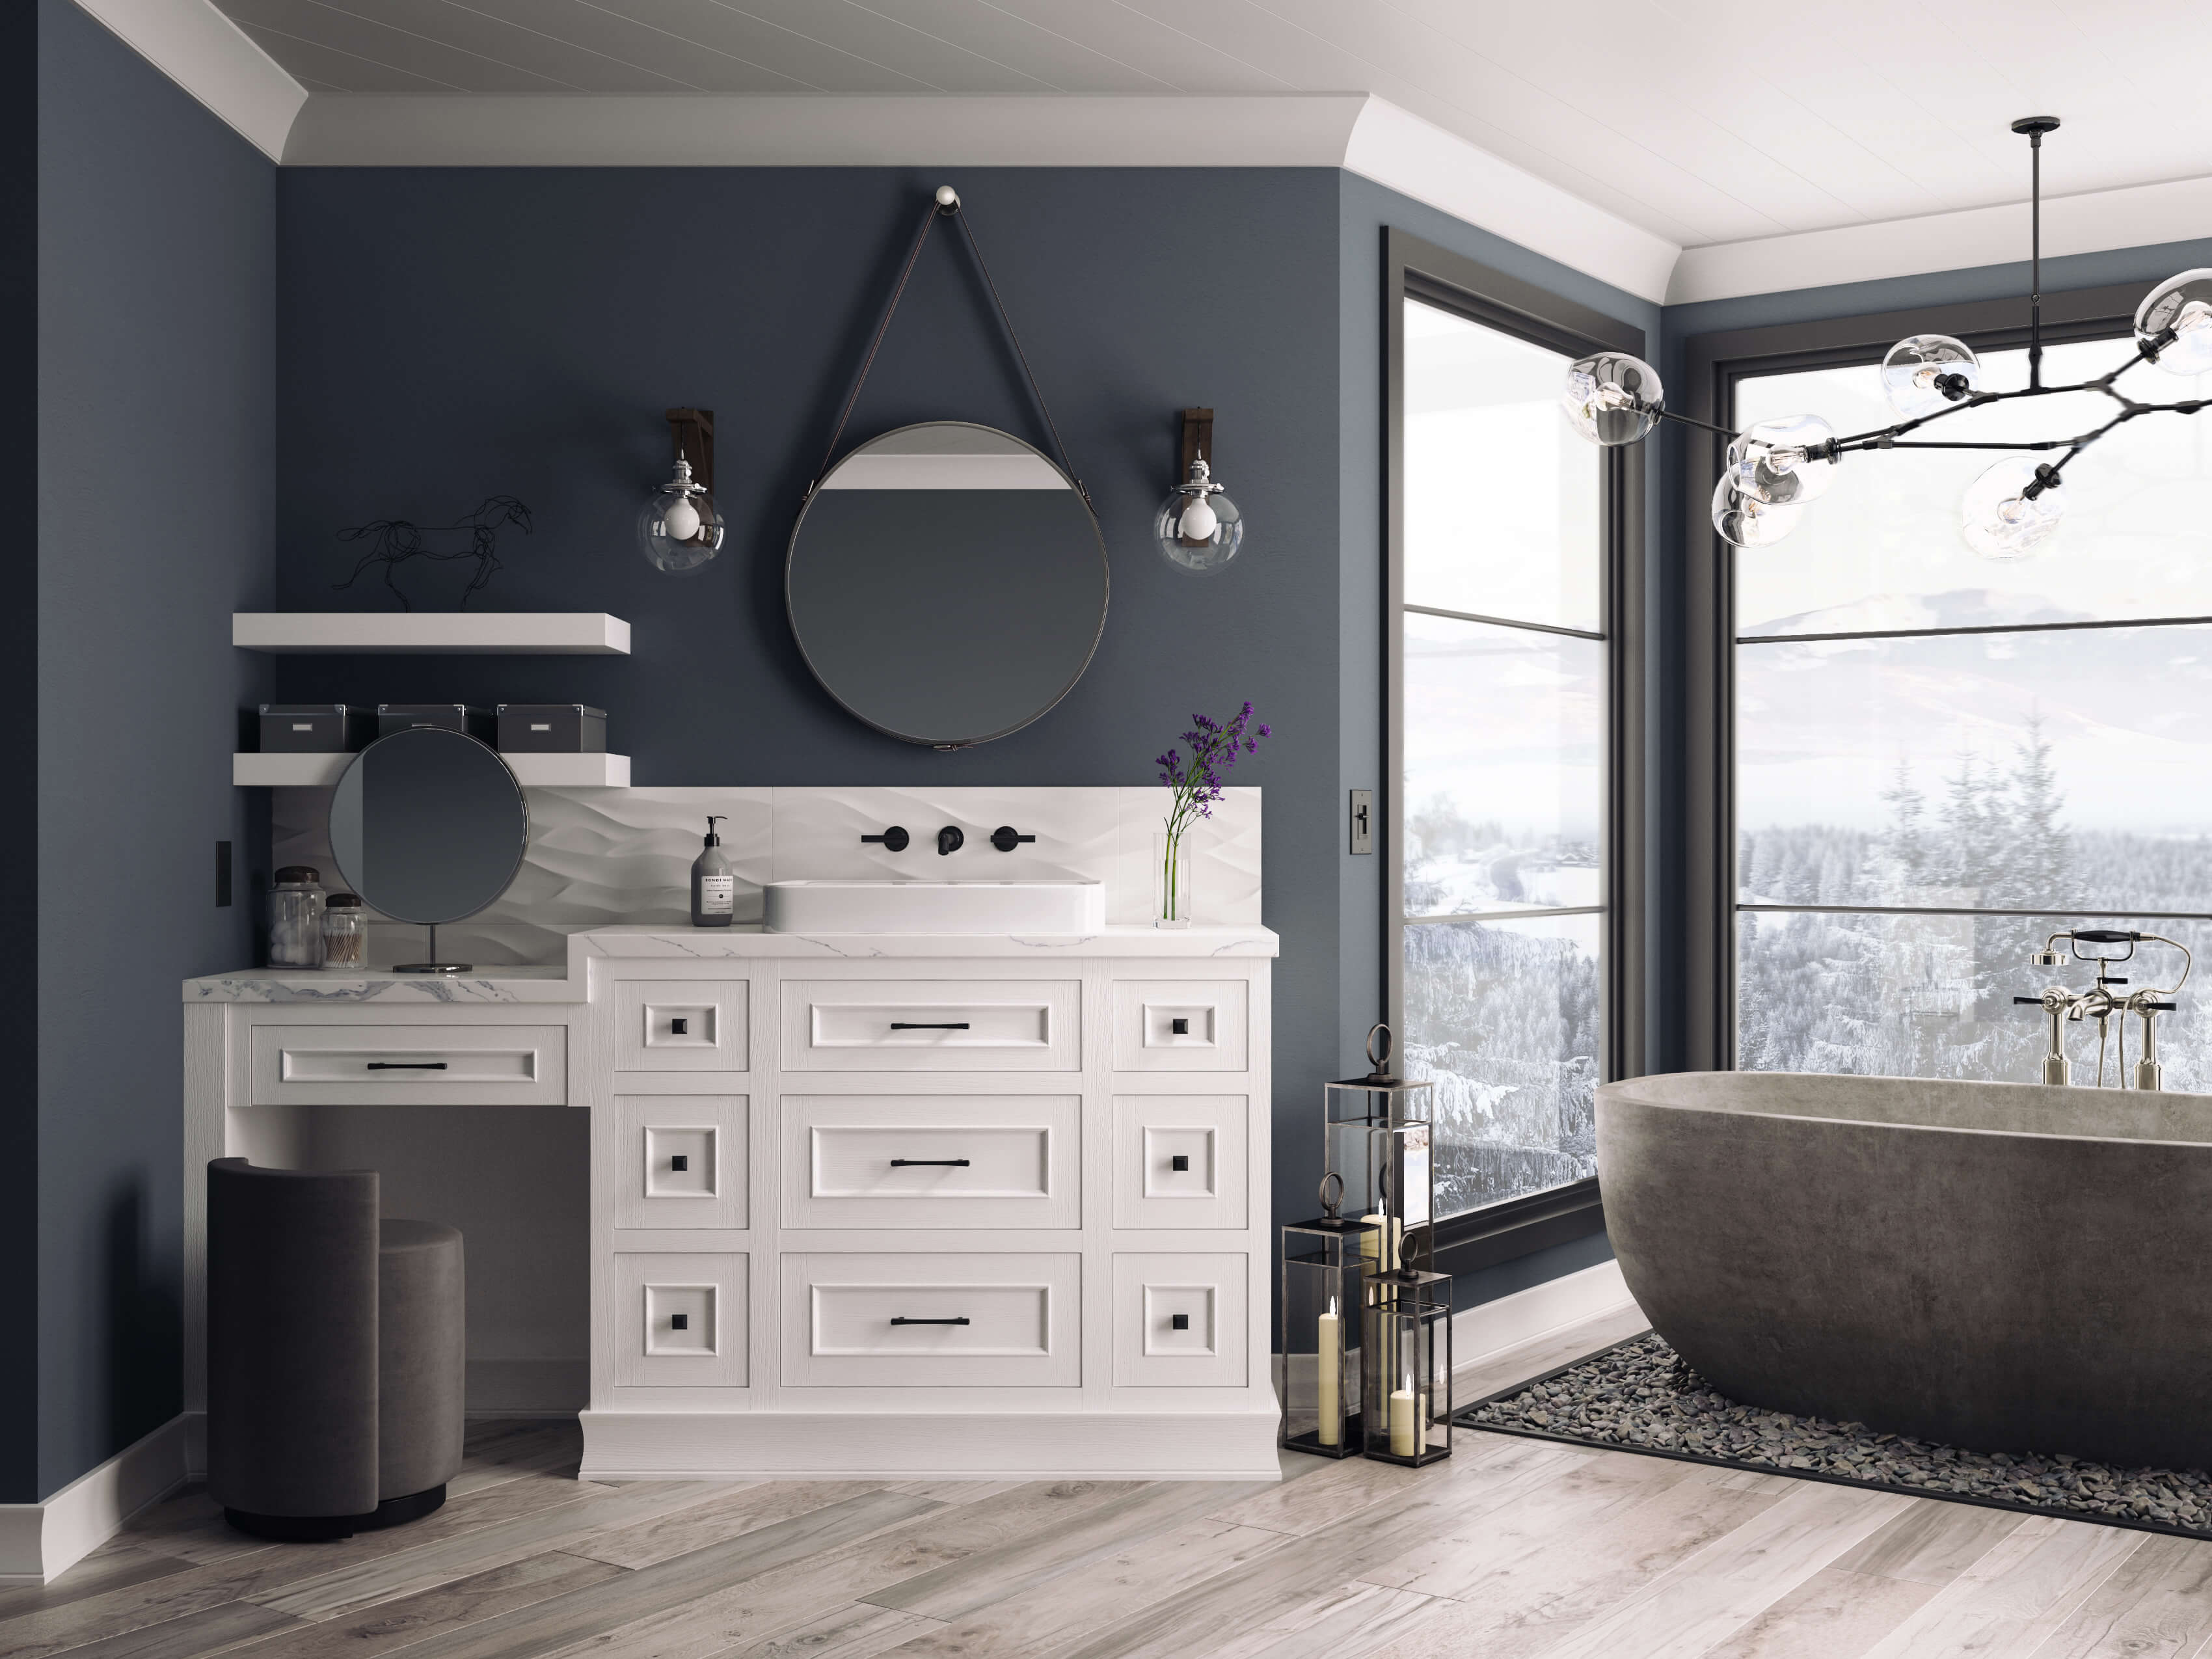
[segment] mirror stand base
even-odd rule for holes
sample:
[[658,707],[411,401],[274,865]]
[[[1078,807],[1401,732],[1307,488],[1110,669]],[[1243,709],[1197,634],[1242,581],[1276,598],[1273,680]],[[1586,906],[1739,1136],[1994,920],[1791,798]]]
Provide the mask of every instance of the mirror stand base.
[[[472,964],[439,962],[432,960],[422,963],[396,964],[392,971],[397,974],[422,975],[457,975],[471,971]],[[437,954],[435,924],[428,924],[428,954],[434,959]]]

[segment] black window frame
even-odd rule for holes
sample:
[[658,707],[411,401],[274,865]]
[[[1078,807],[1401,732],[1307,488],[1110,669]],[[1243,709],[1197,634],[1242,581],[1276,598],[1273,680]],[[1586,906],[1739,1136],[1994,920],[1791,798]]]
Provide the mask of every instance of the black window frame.
[[[1723,465],[1726,441],[1717,434],[1677,427],[1685,557],[1683,821],[1682,1057],[1684,1070],[1735,1070],[1737,1058],[1737,829],[1735,808],[1735,654],[1738,645],[1734,550],[1717,536],[1710,520],[1710,500]],[[1747,378],[1828,367],[1876,363],[1897,340],[1915,333],[1947,333],[1984,351],[2025,348],[2030,335],[2027,298],[2020,296],[1706,333],[1685,339],[1682,385],[1668,388],[1669,406],[1698,421],[1726,426],[1732,421],[1736,382]],[[2042,337],[2045,343],[2132,337],[2132,319],[2146,289],[2138,283],[2042,295]]]
[[[1383,231],[1384,592],[1385,775],[1377,792],[1379,831],[1385,841],[1382,1002],[1395,1030],[1403,1029],[1404,873],[1403,847],[1405,532],[1404,301],[1413,299],[1572,358],[1609,349],[1647,358],[1650,349],[1644,330],[1394,228]],[[1607,645],[1606,741],[1600,1074],[1604,1081],[1641,1073],[1645,1049],[1645,630],[1646,445],[1604,450],[1600,635]],[[1465,1274],[1605,1231],[1599,1182],[1592,1178],[1438,1219],[1434,1240],[1438,1270]]]

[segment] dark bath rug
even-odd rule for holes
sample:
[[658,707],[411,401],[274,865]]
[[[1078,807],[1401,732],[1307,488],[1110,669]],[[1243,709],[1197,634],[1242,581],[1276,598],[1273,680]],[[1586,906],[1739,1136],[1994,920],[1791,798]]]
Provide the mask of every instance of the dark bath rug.
[[2116,1468],[2071,1456],[1975,1452],[1832,1422],[1738,1405],[1711,1389],[1656,1333],[1646,1333],[1480,1400],[1455,1415],[1459,1427],[1524,1435],[1604,1449],[1624,1450],[2190,1537],[2212,1537],[2212,1477],[2202,1472]]

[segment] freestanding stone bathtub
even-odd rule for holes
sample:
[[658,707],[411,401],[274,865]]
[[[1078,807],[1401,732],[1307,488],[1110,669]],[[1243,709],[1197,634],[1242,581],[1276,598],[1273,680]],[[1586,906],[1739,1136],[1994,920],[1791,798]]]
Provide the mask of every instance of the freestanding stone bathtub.
[[2212,1097],[1989,1083],[1724,1072],[1664,1075],[1609,1084],[1596,1091],[1597,1155],[1607,1222],[1628,1287],[1661,1334],[1717,1389],[1739,1401],[1981,1449],[2068,1453],[2120,1465],[2212,1469]]

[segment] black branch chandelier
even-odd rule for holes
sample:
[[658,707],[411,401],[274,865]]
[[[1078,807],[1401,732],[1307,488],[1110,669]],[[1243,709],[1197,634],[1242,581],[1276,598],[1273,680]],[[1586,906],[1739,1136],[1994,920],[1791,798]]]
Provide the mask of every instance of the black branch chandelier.
[[[2066,512],[2065,470],[2088,447],[2125,422],[2155,413],[2193,415],[2212,404],[2212,398],[2143,403],[2118,390],[2116,382],[2142,362],[2185,377],[2212,370],[2212,267],[2185,270],[2151,290],[2135,313],[2136,353],[2105,375],[2060,386],[2043,384],[2040,329],[2040,151],[2043,137],[2060,126],[2057,117],[2034,115],[2012,123],[2011,131],[2029,138],[2031,161],[2031,273],[2028,386],[2014,392],[1982,390],[1982,363],[1971,346],[1949,336],[1917,333],[1896,343],[1883,359],[1879,374],[1888,404],[1901,418],[1887,428],[1839,437],[1827,422],[1812,414],[1762,422],[1735,432],[1667,410],[1662,379],[1648,363],[1621,353],[1599,353],[1571,365],[1561,399],[1571,423],[1586,439],[1606,447],[1637,443],[1666,419],[1727,437],[1726,465],[1712,496],[1711,518],[1717,533],[1735,547],[1771,546],[1796,526],[1805,506],[1829,489],[1843,456],[1862,450],[1933,449],[2018,452],[1996,462],[1966,489],[1961,502],[1963,538],[1972,551],[1991,559],[2017,559],[2039,550]],[[2027,441],[1953,441],[1906,437],[1948,416],[2002,402],[2075,392],[2101,393],[2118,407],[2109,420],[2075,436]]]

